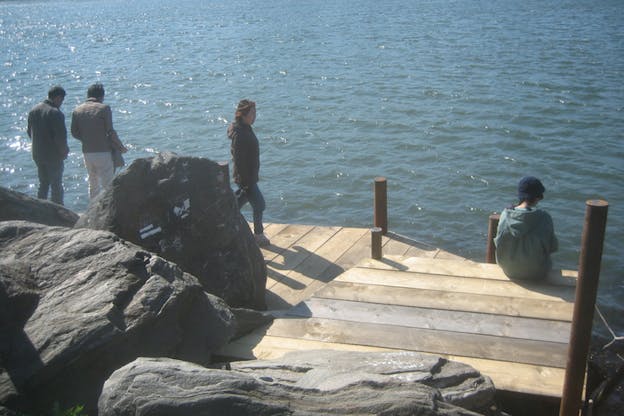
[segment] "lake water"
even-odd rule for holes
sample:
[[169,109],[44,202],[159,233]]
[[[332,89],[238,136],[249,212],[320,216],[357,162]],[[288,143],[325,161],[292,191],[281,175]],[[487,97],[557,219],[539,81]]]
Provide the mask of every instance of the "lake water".
[[[528,173],[540,177],[548,190],[541,205],[552,213],[561,248],[554,258],[555,266],[577,269],[586,199],[604,199],[610,203],[599,296],[600,311],[621,335],[624,330],[624,188],[624,8],[621,0],[465,0],[258,1],[192,0],[141,0],[133,1],[0,1],[0,184],[36,196],[37,178],[25,129],[27,114],[53,84],[61,84],[68,92],[63,108],[68,126],[72,109],[85,98],[87,86],[98,80],[105,84],[117,131],[130,149],[126,161],[166,151],[228,161],[230,144],[224,132],[241,97],[256,100],[259,114],[254,128],[261,142],[261,186],[267,202],[266,221],[368,227],[372,223],[373,178],[384,175],[388,180],[389,222],[393,231],[478,261],[484,259],[488,216],[514,202],[517,180]],[[79,212],[88,206],[86,174],[78,141],[70,137],[71,153],[65,167],[66,206]]]

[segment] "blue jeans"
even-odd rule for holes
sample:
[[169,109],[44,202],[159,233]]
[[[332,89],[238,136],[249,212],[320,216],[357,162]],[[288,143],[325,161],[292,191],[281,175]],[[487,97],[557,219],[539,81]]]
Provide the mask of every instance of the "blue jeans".
[[262,234],[264,229],[262,221],[263,217],[263,212],[265,208],[265,200],[257,184],[253,184],[246,189],[239,188],[235,193],[239,209],[243,207],[248,202],[251,204],[253,212],[254,234]]
[[36,163],[38,170],[39,183],[38,196],[39,199],[48,199],[48,192],[51,188],[51,201],[60,205],[63,205],[63,196],[64,192],[63,190],[62,179],[64,168],[64,161],[40,161]]

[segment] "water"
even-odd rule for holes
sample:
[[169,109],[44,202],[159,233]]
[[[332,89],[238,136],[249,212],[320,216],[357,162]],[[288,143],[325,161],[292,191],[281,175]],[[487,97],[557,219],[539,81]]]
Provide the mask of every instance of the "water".
[[[224,133],[238,99],[251,98],[258,102],[258,118],[254,127],[261,142],[261,186],[267,201],[266,221],[366,227],[372,223],[372,185],[374,176],[387,176],[390,229],[472,259],[483,260],[489,214],[513,203],[517,180],[528,173],[540,177],[548,190],[541,206],[552,213],[561,248],[554,258],[555,266],[576,269],[586,200],[600,198],[610,203],[599,296],[600,308],[616,331],[624,332],[623,298],[624,130],[624,9],[620,0],[568,0],[486,1],[312,0],[306,1],[142,0],[134,1],[0,1],[0,184],[36,196],[37,179],[25,130],[27,114],[53,84],[62,84],[68,93],[63,108],[69,124],[72,109],[85,98],[87,86],[96,81],[104,83],[117,130],[129,148],[127,161],[164,151],[228,161],[230,145]],[[86,174],[78,142],[70,137],[71,152],[65,170],[66,206],[80,212],[88,205]]]

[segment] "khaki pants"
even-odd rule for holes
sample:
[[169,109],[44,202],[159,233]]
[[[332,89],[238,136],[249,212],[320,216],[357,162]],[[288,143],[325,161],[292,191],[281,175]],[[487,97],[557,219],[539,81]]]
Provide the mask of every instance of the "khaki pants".
[[84,161],[88,172],[89,190],[89,195],[91,199],[98,195],[102,190],[110,184],[114,176],[114,167],[111,152],[96,152],[94,153],[84,153]]

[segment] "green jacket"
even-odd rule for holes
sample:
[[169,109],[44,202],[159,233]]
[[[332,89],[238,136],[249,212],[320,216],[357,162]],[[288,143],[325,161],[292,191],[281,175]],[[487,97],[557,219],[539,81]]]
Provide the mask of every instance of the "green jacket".
[[496,248],[496,260],[509,278],[536,280],[545,278],[551,268],[550,253],[557,251],[558,247],[558,241],[555,235],[552,217],[545,211],[533,208],[529,210],[506,208],[501,214],[496,236],[494,240]]

